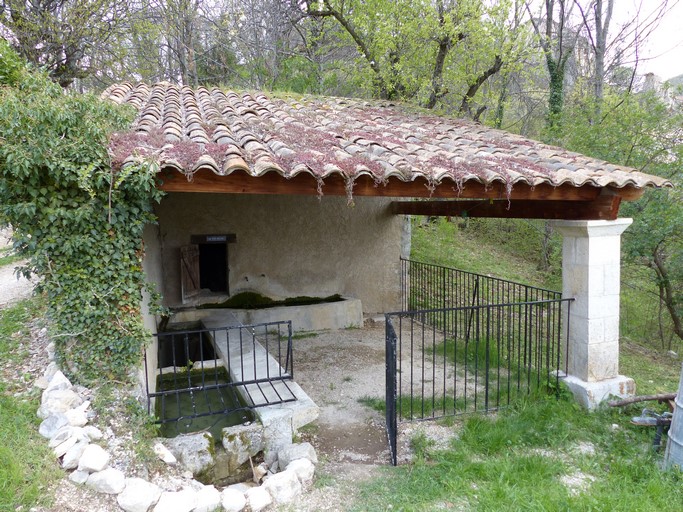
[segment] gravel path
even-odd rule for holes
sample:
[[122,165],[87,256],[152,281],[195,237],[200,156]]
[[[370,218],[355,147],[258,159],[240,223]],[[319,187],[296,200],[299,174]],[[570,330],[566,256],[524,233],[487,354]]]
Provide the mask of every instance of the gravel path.
[[[15,267],[20,266],[22,261],[7,265],[0,266],[0,308],[12,303],[30,296],[33,289],[33,284],[22,277],[18,279],[14,272]],[[10,231],[7,229],[1,229],[0,234],[0,255],[7,254],[2,250],[10,247]]]
[[33,284],[29,281],[22,277],[18,279],[14,272],[14,267],[22,263],[17,261],[16,263],[0,267],[0,308],[22,299],[27,298],[31,295],[33,288]]

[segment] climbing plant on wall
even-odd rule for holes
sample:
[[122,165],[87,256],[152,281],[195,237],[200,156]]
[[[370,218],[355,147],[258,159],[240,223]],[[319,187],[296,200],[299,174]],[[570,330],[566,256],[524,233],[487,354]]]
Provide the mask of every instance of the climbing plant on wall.
[[38,277],[38,289],[46,294],[58,357],[70,375],[86,382],[102,378],[124,378],[133,364],[140,362],[142,344],[150,337],[142,325],[140,311],[144,287],[142,233],[145,224],[154,221],[151,204],[161,196],[155,185],[156,165],[148,157],[126,167],[116,152],[131,150],[115,143],[117,130],[125,130],[132,119],[132,111],[100,100],[92,95],[68,94],[49,80],[46,74],[17,65],[17,57],[4,42],[0,42],[0,71],[0,91],[0,223],[13,225],[15,250],[29,259],[20,272]]

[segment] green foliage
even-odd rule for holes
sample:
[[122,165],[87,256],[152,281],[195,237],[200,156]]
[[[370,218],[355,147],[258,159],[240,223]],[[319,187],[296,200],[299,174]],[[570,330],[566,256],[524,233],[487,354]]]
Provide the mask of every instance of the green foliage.
[[[413,100],[431,109],[439,101],[446,110],[470,114],[481,104],[492,104],[494,94],[490,87],[480,87],[489,78],[485,74],[500,58],[503,64],[494,73],[501,69],[506,73],[519,68],[520,54],[527,50],[524,30],[510,22],[512,3],[507,0],[489,3],[472,0],[450,2],[362,0],[345,1],[327,0],[305,2],[312,16],[325,16],[336,19],[344,30],[339,35],[337,45],[357,49],[355,66],[347,66],[353,73],[352,81],[365,93],[388,99]],[[470,98],[463,103],[470,87],[475,87]]]
[[[683,184],[683,148],[682,139],[683,113],[680,109],[670,108],[652,93],[632,94],[627,92],[607,91],[602,106],[603,118],[594,121],[595,105],[592,99],[574,98],[572,104],[566,109],[562,144],[568,148],[585,154],[668,178],[676,185]],[[679,190],[649,190],[638,202],[622,204],[620,216],[634,217],[634,224],[624,233],[624,252],[629,260],[649,268],[662,302],[667,309],[677,336],[683,340],[683,204]]]
[[14,250],[30,259],[22,273],[40,275],[39,290],[47,294],[49,315],[52,319],[58,356],[70,375],[79,379],[122,378],[132,364],[140,362],[142,344],[148,336],[141,323],[140,311],[144,278],[142,267],[142,231],[145,224],[153,221],[152,200],[159,197],[154,180],[155,166],[144,163],[113,169],[108,149],[109,136],[116,130],[126,129],[131,120],[131,112],[88,95],[66,95],[42,73],[26,73],[17,88],[4,88],[0,93],[0,218],[14,227]]
[[11,48],[8,42],[4,39],[0,39],[0,85],[10,86],[14,87],[19,83],[25,71],[25,65],[16,53]]

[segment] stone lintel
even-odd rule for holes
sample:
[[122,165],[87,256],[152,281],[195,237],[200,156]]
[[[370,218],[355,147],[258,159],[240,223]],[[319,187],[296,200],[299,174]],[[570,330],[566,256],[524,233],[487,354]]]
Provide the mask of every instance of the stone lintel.
[[569,374],[561,379],[567,386],[573,394],[577,401],[584,407],[589,410],[594,410],[603,402],[612,396],[623,398],[635,395],[635,381],[629,377],[621,375],[612,378],[594,382],[588,382]]

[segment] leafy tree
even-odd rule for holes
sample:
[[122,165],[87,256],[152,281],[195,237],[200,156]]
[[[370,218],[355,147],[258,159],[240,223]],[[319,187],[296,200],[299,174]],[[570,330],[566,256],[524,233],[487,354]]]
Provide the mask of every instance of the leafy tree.
[[403,0],[388,2],[381,0],[312,0],[303,2],[303,6],[310,17],[335,19],[346,35],[347,43],[356,46],[358,55],[357,67],[373,94],[385,99],[413,99],[429,109],[439,104],[478,119],[488,105],[478,103],[483,87],[501,70],[515,62],[514,56],[520,49],[518,33],[509,22],[511,3],[505,0],[490,3],[468,0],[409,1]]
[[[616,91],[608,88],[602,102],[603,116],[597,123],[594,118],[596,98],[591,97],[572,100],[564,115],[562,144],[571,149],[618,164],[634,167],[644,172],[666,177],[679,186],[683,185],[683,113],[680,109],[672,110],[652,92],[635,94],[625,91]],[[641,264],[651,270],[659,292],[660,299],[670,316],[675,334],[683,341],[683,203],[680,191],[676,189],[649,191],[640,201],[624,203],[620,210],[622,215],[634,217],[634,224],[624,235],[624,250],[630,260]]]
[[83,78],[110,63],[111,50],[116,45],[115,41],[121,34],[122,22],[128,14],[128,3],[115,0],[3,0],[0,4],[0,20],[13,34],[14,47],[22,57],[32,64],[43,67],[54,81],[63,87],[68,87],[76,78]]
[[575,28],[570,27],[571,11],[574,4],[573,0],[545,0],[537,16],[532,13],[529,0],[525,4],[542,50],[549,78],[547,130],[550,141],[554,139],[564,104],[566,71],[569,60],[572,55],[579,36],[579,31]]
[[[29,260],[22,273],[39,275],[38,289],[46,294],[58,355],[64,368],[77,379],[124,378],[131,365],[140,363],[142,345],[148,337],[140,316],[144,277],[142,269],[142,231],[145,224],[153,221],[152,200],[160,196],[155,186],[155,167],[148,164],[122,166],[122,158],[134,145],[115,132],[129,126],[133,112],[88,95],[66,94],[43,73],[23,68],[9,74],[4,73],[0,91],[0,221],[13,225],[15,249]],[[0,69],[16,66],[17,59],[4,43],[0,46]]]

